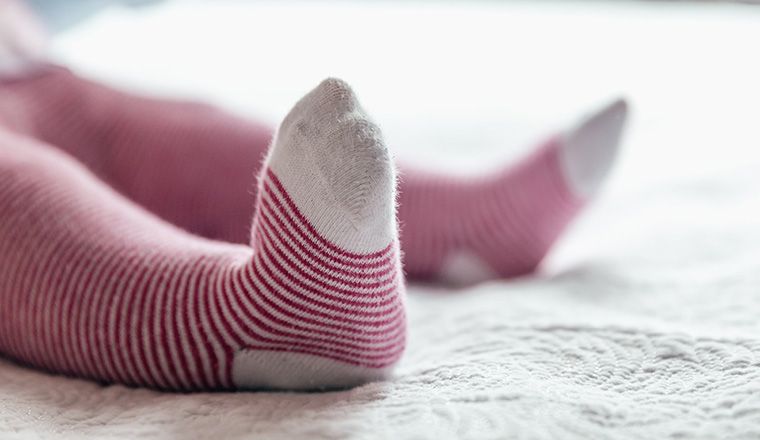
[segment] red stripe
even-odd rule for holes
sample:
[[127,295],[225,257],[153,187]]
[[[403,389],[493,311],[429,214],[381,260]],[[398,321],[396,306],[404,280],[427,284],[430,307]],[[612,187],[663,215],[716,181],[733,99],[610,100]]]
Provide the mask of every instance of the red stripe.
[[[316,347],[321,347],[338,352],[349,353],[341,348],[352,349],[359,351],[364,349],[368,351],[379,352],[387,351],[387,347],[395,347],[396,343],[390,343],[371,348],[358,344],[354,344],[332,339],[338,335],[322,330],[309,328],[299,325],[294,322],[284,321],[276,318],[255,302],[252,305],[255,310],[265,318],[272,322],[283,325],[289,325],[294,329],[304,330],[316,335],[328,336],[331,338],[322,338],[314,336],[307,336],[275,328],[247,311],[246,307],[240,307],[247,320],[254,323],[258,327],[273,335],[271,338],[260,336],[257,339],[267,342],[283,342],[292,343],[291,340],[301,340],[303,345],[312,345]],[[395,340],[391,328],[382,334],[386,338],[370,341],[373,343],[378,343]],[[238,282],[235,282],[236,292],[245,291]],[[227,296],[235,298],[234,292],[230,292]],[[357,329],[352,329],[348,328],[349,332],[355,333]],[[286,341],[279,341],[279,337],[286,338]],[[302,317],[298,321],[305,321]],[[402,322],[398,319],[393,322]]]
[[[168,341],[168,353],[170,366],[176,369],[179,378],[183,385],[183,389],[187,390],[193,388],[193,379],[190,373],[190,366],[186,358],[183,354],[184,350],[182,344],[179,326],[180,320],[178,316],[187,300],[185,295],[181,295],[185,282],[192,272],[185,270],[177,273],[166,287],[168,293],[167,298],[168,303],[171,308],[168,313],[163,314],[163,325],[165,329],[169,329],[172,337]],[[175,365],[175,360],[178,360],[179,365]]]
[[[179,388],[179,382],[177,378],[177,372],[174,365],[166,358],[169,351],[169,342],[164,327],[164,318],[168,313],[164,306],[163,298],[170,294],[169,287],[165,282],[171,279],[174,274],[175,266],[168,263],[159,276],[154,280],[156,288],[153,291],[153,307],[150,309],[151,313],[147,323],[150,333],[153,337],[153,344],[148,344],[147,348],[156,367],[156,371],[161,379],[164,387]],[[174,260],[172,263],[177,264]]]
[[[393,339],[401,321],[403,321],[400,311],[402,307],[397,307],[387,313],[394,313],[384,323],[394,325],[382,330],[360,330],[356,328],[367,327],[365,322],[353,320],[342,320],[343,324],[324,323],[315,319],[296,315],[282,308],[275,303],[266,295],[254,295],[250,294],[239,296],[248,299],[247,306],[239,302],[240,308],[247,317],[253,317],[247,309],[252,308],[268,319],[282,325],[287,325],[294,329],[313,332],[320,335],[338,338],[345,338],[356,342],[375,343]],[[260,305],[259,300],[281,313],[290,317],[290,321],[275,317]],[[263,277],[259,277],[259,281],[271,292],[277,289],[269,284]],[[308,310],[312,316],[320,316],[335,319],[331,315]],[[315,329],[304,326],[298,323],[305,323],[320,327]],[[237,280],[237,284],[243,284],[242,273]],[[323,329],[331,329],[336,331],[332,332]],[[361,337],[370,335],[374,337]]]
[[143,262],[142,269],[136,273],[136,277],[133,278],[134,282],[134,288],[124,291],[115,305],[116,311],[116,319],[108,335],[113,335],[115,353],[118,358],[118,362],[124,367],[128,383],[133,384],[139,384],[141,380],[136,364],[137,360],[133,360],[137,353],[132,352],[128,342],[130,329],[124,327],[123,318],[127,318],[128,313],[134,313],[134,310],[127,305],[131,303],[125,300],[129,298],[133,299],[137,296],[136,292],[140,291],[148,273],[153,255],[147,253]]
[[[310,255],[318,256],[327,268],[344,271],[347,276],[363,276],[388,270],[388,266],[393,266],[394,260],[391,255],[379,260],[356,261],[346,262],[337,258],[323,249],[319,245],[300,224],[295,221],[289,212],[278,199],[276,195],[272,194],[267,186],[262,192],[262,196],[259,201],[257,214],[266,211],[268,217],[275,221],[280,230],[294,243],[298,244],[302,249],[307,249]],[[257,215],[255,233],[259,232],[260,215]],[[295,231],[296,237],[291,230]]]
[[[63,242],[59,237],[45,237],[41,242],[46,244],[50,243],[42,253],[41,257],[47,253],[44,261],[38,262],[36,266],[37,270],[30,277],[33,282],[26,293],[30,299],[30,318],[35,321],[30,323],[30,328],[26,329],[27,334],[36,331],[45,331],[46,322],[49,322],[46,312],[45,305],[51,296],[48,285],[45,281],[49,281],[51,277],[51,267],[55,256],[59,255]],[[31,347],[36,353],[34,354],[36,361],[46,368],[51,368],[53,364],[50,358],[52,347],[48,342],[48,339],[44,333],[37,346]],[[52,238],[59,238],[57,242],[52,241]]]
[[142,334],[146,329],[144,308],[149,289],[155,278],[155,274],[160,270],[161,266],[160,259],[157,258],[155,265],[152,265],[146,275],[145,280],[135,291],[129,304],[128,308],[131,312],[129,339],[130,339],[130,348],[129,352],[132,357],[136,370],[146,376],[142,376],[142,381],[152,386],[159,386],[159,379],[151,368],[147,353],[144,346]]
[[323,238],[322,236],[305,217],[296,206],[290,196],[274,173],[271,168],[267,168],[266,172],[271,181],[277,188],[279,192],[283,197],[295,216],[300,220],[302,224],[306,226],[310,233],[319,240],[321,244],[333,251],[350,259],[356,259],[363,260],[384,257],[393,250],[392,244],[390,244],[380,251],[366,254],[353,253],[343,249]]
[[[338,294],[349,297],[358,304],[367,305],[374,305],[376,301],[392,297],[398,286],[393,285],[382,290],[378,290],[373,293],[359,292],[351,290],[328,286],[315,280],[311,280],[308,275],[303,270],[296,266],[286,268],[279,262],[275,258],[267,259],[281,274],[281,275],[308,292],[313,293],[318,297],[323,297],[339,301],[348,303],[345,297],[334,296]],[[277,254],[269,245],[261,240],[257,240],[260,255]],[[307,285],[305,281],[310,281],[315,284],[318,284],[323,290]],[[296,278],[291,272],[293,270],[297,272],[302,278]],[[371,299],[375,301],[358,301],[361,299]]]
[[[206,333],[212,336],[216,335],[218,340],[223,340],[223,346],[227,351],[225,360],[226,364],[226,368],[223,375],[220,367],[220,378],[223,385],[228,387],[232,387],[232,362],[235,350],[243,344],[242,339],[238,339],[229,327],[229,323],[223,319],[221,328],[217,323],[213,311],[222,318],[219,302],[219,295],[215,294],[220,290],[218,286],[220,278],[219,272],[220,268],[217,268],[217,272],[212,275],[208,281],[209,285],[209,293],[200,297],[204,302],[209,328]],[[225,334],[234,339],[231,345],[225,337]]]
[[335,246],[320,235],[309,222],[296,222],[302,214],[298,210],[294,211],[295,206],[286,206],[279,200],[281,196],[287,205],[287,194],[283,195],[274,195],[271,187],[265,183],[263,186],[263,193],[267,195],[278,209],[286,213],[285,217],[290,224],[298,225],[295,230],[300,236],[316,249],[326,249],[339,256],[333,255],[329,253],[324,253],[325,257],[337,263],[362,269],[368,268],[372,268],[387,264],[389,258],[387,254],[392,251],[392,244],[381,251],[382,254],[368,259],[374,261],[372,262],[356,257],[349,259],[341,258],[341,253],[332,249]]
[[[319,313],[320,308],[328,310],[325,314],[335,319],[343,319],[347,322],[359,324],[367,323],[368,319],[360,319],[352,320],[349,316],[374,318],[387,316],[388,311],[379,309],[384,309],[397,302],[397,296],[391,296],[380,302],[372,304],[359,304],[360,309],[349,309],[344,306],[350,301],[343,301],[342,305],[331,304],[305,295],[289,286],[283,280],[282,272],[274,273],[270,264],[258,263],[260,257],[254,257],[254,263],[244,272],[250,286],[254,284],[254,279],[249,271],[253,271],[253,275],[261,282],[264,282],[264,274],[277,283],[280,288],[266,292],[284,302],[293,303],[293,307],[303,308],[306,313]],[[294,301],[293,298],[298,298],[316,307],[311,308]],[[334,297],[337,302],[342,300],[338,297],[325,293],[321,297]],[[287,295],[279,292],[281,288],[286,291]],[[316,295],[320,293],[316,291],[312,291]]]
[[67,241],[63,237],[59,237],[57,246],[54,252],[58,257],[56,260],[46,264],[48,276],[43,292],[47,292],[45,301],[42,307],[42,311],[49,311],[43,324],[44,330],[47,334],[43,346],[48,354],[48,368],[52,369],[57,361],[63,354],[61,351],[61,344],[56,340],[61,338],[61,334],[56,332],[56,324],[55,317],[57,316],[56,303],[64,299],[61,296],[62,292],[56,288],[63,282],[63,272],[62,267],[69,262],[70,254],[78,250],[71,246],[67,246]]
[[[196,327],[201,339],[199,342],[206,348],[206,353],[209,358],[209,366],[210,370],[205,373],[210,376],[208,383],[210,387],[225,386],[231,386],[231,383],[225,381],[226,379],[220,369],[220,363],[214,346],[218,346],[223,347],[216,336],[211,316],[204,320],[201,315],[201,305],[205,297],[208,297],[204,293],[211,289],[209,279],[213,270],[211,263],[208,267],[204,267],[200,281],[199,288],[195,290],[192,312],[194,314],[197,327]],[[209,307],[204,307],[205,314],[209,315]],[[204,321],[208,321],[208,328],[205,327]],[[212,337],[214,340],[213,344],[211,341]]]
[[[114,325],[110,315],[117,306],[116,303],[110,307],[104,307],[100,314],[105,314],[105,330],[99,339],[99,350],[108,361],[107,365],[114,367],[108,370],[108,377],[114,377],[119,381],[123,383],[128,383],[128,379],[124,365],[120,363],[117,353],[119,349],[111,344],[110,332]],[[110,277],[110,288],[104,289],[106,291],[113,292],[113,297],[119,299],[119,294],[124,294],[114,285],[125,279],[124,278],[128,269],[139,257],[135,255],[131,255],[122,262],[118,275]]]
[[[351,287],[367,287],[365,279],[371,280],[384,277],[391,273],[395,268],[392,261],[389,260],[387,267],[378,272],[358,271],[351,271],[333,266],[328,266],[319,254],[313,254],[310,250],[291,238],[292,236],[287,232],[283,233],[283,229],[274,227],[270,222],[269,213],[266,209],[262,209],[259,213],[259,225],[264,226],[258,231],[270,237],[278,237],[278,242],[297,258],[301,264],[316,272],[320,275],[332,281],[345,284]],[[353,282],[331,274],[321,269],[321,267],[325,267],[329,271],[335,272],[346,277],[362,280],[358,282]],[[300,245],[297,249],[289,243]],[[262,202],[265,208],[267,208],[266,202]],[[276,229],[281,234],[274,234]],[[277,222],[277,218],[273,219]],[[290,238],[290,240],[284,238]]]
[[[190,366],[194,364],[197,376],[195,376],[196,386],[201,389],[208,389],[212,387],[208,381],[202,364],[200,351],[198,341],[195,341],[191,328],[190,317],[192,311],[187,308],[182,315],[182,323],[184,327],[191,353],[183,352],[184,355],[188,357],[185,362]],[[186,298],[186,303],[199,291],[200,277],[204,269],[203,265],[205,257],[200,257],[192,267],[192,286],[187,289]],[[209,356],[210,350],[204,350],[205,357]]]
[[[293,261],[280,247],[271,242],[271,238],[268,234],[264,233],[257,236],[258,240],[263,238],[264,248],[257,249],[261,252],[279,256],[282,261],[299,274],[301,279],[305,282],[309,282],[318,286],[318,288],[353,297],[373,297],[382,292],[392,292],[396,288],[392,283],[396,277],[390,277],[387,281],[383,282],[353,283],[353,289],[330,285],[315,276],[308,273],[304,267],[308,267]],[[385,288],[380,290],[381,286]],[[350,284],[345,282],[342,284]]]
[[78,319],[72,321],[71,335],[75,340],[74,350],[76,354],[75,358],[79,361],[79,367],[89,371],[92,376],[96,378],[104,378],[103,373],[99,369],[100,366],[94,358],[95,354],[92,351],[92,346],[88,335],[89,324],[93,317],[92,305],[97,303],[97,299],[91,291],[93,284],[98,282],[102,278],[103,273],[111,269],[110,265],[112,261],[118,258],[118,254],[107,252],[106,249],[99,253],[106,256],[99,266],[101,270],[97,274],[97,278],[93,280],[96,275],[96,270],[91,270],[77,287],[83,299],[83,303],[78,306],[75,310]]

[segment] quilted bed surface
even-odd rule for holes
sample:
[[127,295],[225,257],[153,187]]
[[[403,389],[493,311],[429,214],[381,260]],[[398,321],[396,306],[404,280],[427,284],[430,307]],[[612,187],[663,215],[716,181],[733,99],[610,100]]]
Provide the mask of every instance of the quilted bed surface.
[[[244,112],[277,118],[299,94],[328,74],[350,80],[385,130],[399,158],[443,168],[464,164],[472,170],[519,153],[522,144],[621,91],[631,98],[634,116],[615,177],[595,205],[575,224],[537,276],[455,290],[412,285],[408,298],[411,337],[408,351],[392,380],[343,391],[320,393],[265,392],[174,394],[98,384],[41,373],[0,359],[0,439],[148,438],[474,438],[759,438],[760,430],[760,133],[757,129],[760,67],[751,54],[760,36],[760,13],[750,7],[620,6],[507,4],[482,6],[369,5],[239,4],[169,5],[136,13],[108,12],[56,41],[56,54],[84,72],[135,88],[216,100]],[[232,16],[229,23],[201,38],[197,29]],[[307,42],[291,35],[293,25],[316,38]],[[131,50],[150,39],[156,42],[143,52]],[[170,20],[178,27],[171,33],[161,32]],[[180,68],[166,69],[167,56]],[[417,24],[429,23],[421,36]],[[276,33],[283,22],[291,29]],[[163,49],[180,47],[171,56]]]

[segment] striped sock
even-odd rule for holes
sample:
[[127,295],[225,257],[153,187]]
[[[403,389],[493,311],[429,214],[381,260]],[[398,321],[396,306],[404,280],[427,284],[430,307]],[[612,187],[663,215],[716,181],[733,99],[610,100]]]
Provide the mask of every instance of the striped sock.
[[491,175],[474,178],[458,178],[415,171],[403,173],[399,204],[405,270],[408,276],[416,279],[441,280],[455,284],[469,283],[491,279],[515,277],[533,272],[567,226],[602,185],[614,161],[627,114],[627,103],[618,100],[591,116],[565,135],[555,137],[511,167]]
[[118,195],[58,149],[0,130],[0,285],[0,352],[28,364],[51,371],[103,381],[176,390],[259,388],[307,389],[348,386],[385,377],[404,351],[406,329],[403,286],[394,211],[394,172],[376,126],[368,120],[348,86],[338,80],[327,80],[301,100],[282,123],[261,174],[250,247],[211,241],[195,237],[155,217]]

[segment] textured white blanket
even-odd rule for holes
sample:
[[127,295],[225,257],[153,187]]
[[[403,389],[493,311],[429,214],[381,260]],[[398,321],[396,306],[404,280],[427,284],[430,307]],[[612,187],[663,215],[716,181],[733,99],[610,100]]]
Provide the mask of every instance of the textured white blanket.
[[[67,438],[474,438],[760,438],[760,158],[760,135],[757,129],[760,68],[752,51],[760,38],[759,13],[750,9],[644,9],[640,6],[622,6],[600,11],[584,6],[570,17],[566,6],[459,7],[350,7],[343,5],[295,14],[290,6],[171,6],[137,17],[111,14],[60,41],[56,50],[84,70],[150,89],[170,87],[281,115],[291,100],[335,67],[353,83],[385,128],[391,141],[408,160],[437,156],[468,163],[474,151],[481,160],[515,154],[503,148],[531,137],[540,122],[573,114],[578,106],[623,89],[632,99],[636,116],[617,173],[603,197],[570,232],[539,276],[450,292],[421,287],[410,288],[411,344],[394,380],[340,392],[310,393],[165,394],[52,376],[0,361],[0,439]],[[303,42],[286,33],[257,44],[283,22],[300,27],[316,40]],[[210,40],[197,36],[197,25],[232,17]],[[141,47],[142,39],[157,41],[142,53],[127,52],[126,47]],[[141,26],[129,42],[119,37],[128,26]],[[413,31],[423,18],[429,24],[423,37]],[[213,65],[198,60],[198,50],[210,54]],[[348,36],[352,41],[338,51],[335,41]],[[170,20],[179,27],[172,33],[161,32]],[[179,45],[184,48],[170,57],[164,49]],[[393,54],[375,52],[396,43]],[[166,70],[167,58],[180,67]],[[463,32],[456,38],[448,36],[453,28]],[[219,65],[236,66],[233,73]]]

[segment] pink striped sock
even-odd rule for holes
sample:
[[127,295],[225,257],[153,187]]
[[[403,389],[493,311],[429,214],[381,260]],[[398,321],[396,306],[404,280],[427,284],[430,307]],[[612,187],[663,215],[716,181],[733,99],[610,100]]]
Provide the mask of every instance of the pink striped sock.
[[614,160],[627,113],[626,102],[619,100],[583,121],[578,127],[564,135],[555,137],[509,168],[491,175],[474,178],[456,178],[419,172],[403,173],[399,213],[406,274],[417,279],[442,280],[457,284],[524,275],[534,271],[561,234],[602,184]]
[[367,119],[349,88],[338,80],[327,80],[301,100],[284,120],[261,173],[250,247],[211,241],[192,236],[160,220],[118,195],[65,154],[28,138],[0,129],[0,304],[0,351],[16,359],[51,371],[103,381],[178,390],[274,387],[300,389],[347,386],[385,377],[403,352],[406,330],[403,287],[394,210],[394,172],[376,126]]
[[[554,139],[511,168],[491,176],[472,179],[427,175],[420,172],[402,176],[407,182],[406,191],[400,193],[400,212],[402,237],[405,253],[405,270],[410,277],[432,280],[440,279],[456,284],[523,275],[534,270],[565,227],[582,208],[585,201],[570,190],[562,174],[559,161],[560,140]],[[421,223],[424,217],[427,230],[425,234],[416,234],[416,226]],[[456,217],[445,214],[456,211]]]
[[[255,191],[250,182],[270,142],[272,130],[263,125],[245,121],[208,106],[134,96],[79,78],[66,69],[51,66],[35,75],[0,84],[0,123],[60,148],[74,156],[113,188],[169,222],[201,236],[246,244],[255,207]],[[399,213],[405,268],[410,278],[439,281],[468,282],[526,274],[536,268],[558,237],[602,184],[616,153],[626,114],[625,103],[618,102],[602,110],[563,137],[559,135],[518,164],[496,175],[472,179],[462,179],[411,170],[402,170]]]

